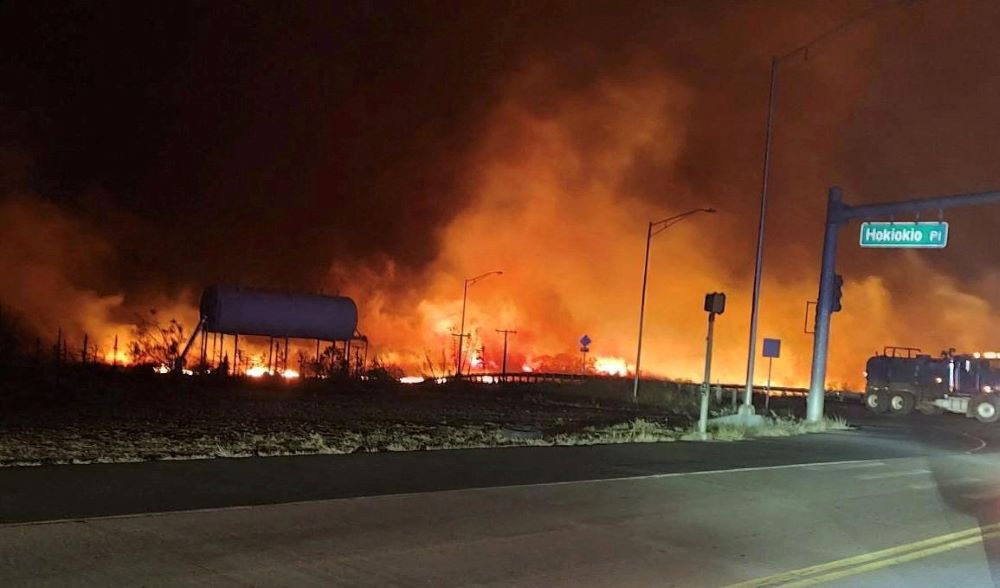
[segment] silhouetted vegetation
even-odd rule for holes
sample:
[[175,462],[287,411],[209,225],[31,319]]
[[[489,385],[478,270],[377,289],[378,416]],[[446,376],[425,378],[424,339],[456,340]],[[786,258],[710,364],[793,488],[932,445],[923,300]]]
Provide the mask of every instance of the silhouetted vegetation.
[[183,326],[173,318],[165,325],[160,323],[156,309],[151,309],[148,316],[136,315],[137,320],[133,330],[133,339],[128,346],[128,354],[132,362],[138,364],[150,364],[172,366],[182,350],[186,340]]
[[29,352],[29,343],[31,336],[20,314],[9,307],[0,304],[0,365],[9,365],[20,362]]

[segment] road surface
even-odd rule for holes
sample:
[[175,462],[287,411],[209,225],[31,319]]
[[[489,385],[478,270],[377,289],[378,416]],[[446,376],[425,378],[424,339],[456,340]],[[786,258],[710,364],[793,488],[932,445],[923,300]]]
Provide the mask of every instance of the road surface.
[[957,417],[874,418],[852,413],[858,431],[738,443],[679,443],[565,448],[536,448],[24,468],[0,471],[0,585],[413,586],[720,586],[823,585],[840,586],[992,586],[1000,574],[1000,454],[1000,430]]

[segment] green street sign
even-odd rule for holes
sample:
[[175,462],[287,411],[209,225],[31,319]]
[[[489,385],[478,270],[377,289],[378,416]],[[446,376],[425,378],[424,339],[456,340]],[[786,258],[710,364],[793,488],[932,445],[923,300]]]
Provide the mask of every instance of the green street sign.
[[944,221],[936,222],[863,222],[861,225],[859,241],[861,247],[886,248],[946,248],[948,237],[948,223]]

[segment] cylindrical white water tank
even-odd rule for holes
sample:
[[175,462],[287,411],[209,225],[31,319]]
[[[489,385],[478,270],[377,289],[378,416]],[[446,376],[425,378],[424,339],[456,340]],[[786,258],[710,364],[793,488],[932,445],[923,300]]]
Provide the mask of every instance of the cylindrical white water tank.
[[351,298],[306,294],[291,294],[218,285],[206,288],[200,302],[201,315],[205,319],[204,330],[217,333],[313,339],[328,341],[338,341],[349,340],[354,336],[358,320],[357,306]]

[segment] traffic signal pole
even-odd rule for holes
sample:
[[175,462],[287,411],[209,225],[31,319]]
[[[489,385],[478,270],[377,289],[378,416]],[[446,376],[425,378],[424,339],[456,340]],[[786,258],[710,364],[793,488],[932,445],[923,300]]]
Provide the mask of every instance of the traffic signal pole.
[[815,322],[815,328],[810,387],[807,399],[807,421],[814,422],[821,420],[824,414],[825,386],[831,316],[833,311],[838,233],[841,226],[852,220],[869,218],[880,215],[891,215],[929,210],[1000,203],[1000,191],[952,195],[898,202],[853,206],[844,204],[840,187],[832,187],[829,191],[821,266],[819,292]]
[[706,351],[704,377],[701,388],[700,411],[698,426],[698,431],[703,440],[707,434],[707,427],[709,403],[710,385],[714,328],[716,313],[709,311],[706,341]]
[[839,228],[841,223],[837,220],[839,209],[842,205],[842,190],[838,187],[832,187],[829,191],[820,276],[820,284],[816,315],[816,323],[813,340],[813,357],[810,386],[807,401],[807,420],[811,422],[822,420],[824,411],[825,385],[830,325],[833,303],[836,258]]

